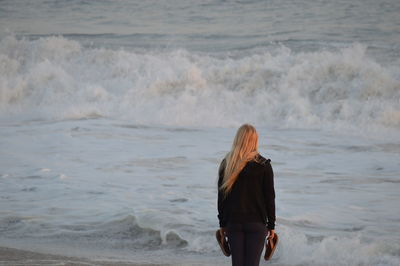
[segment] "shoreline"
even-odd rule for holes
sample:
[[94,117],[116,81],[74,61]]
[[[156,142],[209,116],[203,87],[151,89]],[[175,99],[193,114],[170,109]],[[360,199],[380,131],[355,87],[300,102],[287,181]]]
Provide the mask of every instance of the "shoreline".
[[168,266],[168,264],[134,263],[136,262],[122,261],[117,261],[95,260],[86,258],[78,257],[67,256],[48,254],[19,249],[0,246],[0,266],[11,265],[59,265],[82,266],[98,265],[103,266]]

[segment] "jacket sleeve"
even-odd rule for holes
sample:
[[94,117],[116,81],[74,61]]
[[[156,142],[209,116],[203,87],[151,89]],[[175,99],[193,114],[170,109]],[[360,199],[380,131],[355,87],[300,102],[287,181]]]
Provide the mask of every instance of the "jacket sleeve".
[[275,198],[274,179],[274,175],[272,167],[269,162],[268,162],[265,167],[264,189],[265,202],[266,206],[267,216],[267,225],[268,229],[273,230],[275,227],[275,222],[276,218],[275,211]]
[[221,163],[219,168],[218,175],[218,188],[217,186],[218,192],[218,215],[219,223],[220,227],[226,227],[227,221],[225,220],[224,213],[224,208],[225,198],[222,191],[220,189],[221,185],[222,185],[224,173],[225,163],[225,158]]

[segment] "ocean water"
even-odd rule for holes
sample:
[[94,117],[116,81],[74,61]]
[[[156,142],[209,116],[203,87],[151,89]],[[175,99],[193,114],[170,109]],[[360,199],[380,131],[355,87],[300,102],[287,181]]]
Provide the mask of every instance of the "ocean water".
[[218,224],[216,214],[216,178],[219,162],[229,149],[237,127],[244,123],[253,123],[260,133],[260,153],[271,159],[275,174],[277,217],[277,231],[281,240],[271,265],[400,265],[400,214],[398,207],[400,190],[400,1],[378,1],[92,1],[0,1],[0,245],[50,253],[110,260],[187,265],[229,265],[230,260],[222,255],[213,236]]

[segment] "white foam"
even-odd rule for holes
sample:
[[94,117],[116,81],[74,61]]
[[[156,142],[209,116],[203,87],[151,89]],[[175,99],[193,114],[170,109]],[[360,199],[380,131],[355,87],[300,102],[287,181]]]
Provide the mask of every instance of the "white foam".
[[197,54],[182,50],[140,53],[118,50],[83,48],[78,42],[59,37],[51,37],[30,41],[9,36],[0,41],[0,119],[74,119],[106,116],[132,120],[141,124],[152,124],[198,126],[235,126],[246,121],[261,125],[275,125],[292,127],[315,128],[325,127],[342,129],[351,126],[365,130],[377,128],[398,129],[400,125],[400,93],[399,66],[381,66],[366,55],[366,47],[358,44],[336,51],[323,51],[304,53],[293,53],[286,47],[273,51],[258,52],[239,58],[219,57]]
[[63,180],[70,178],[68,176],[64,174],[60,174],[59,178],[62,180]]
[[[279,233],[280,241],[274,258],[284,265],[396,265],[400,262],[398,254],[400,246],[395,247],[386,245],[384,241],[373,241],[362,239],[361,235],[355,233],[342,236],[327,236],[319,238],[317,237],[313,240],[309,239],[304,233],[285,227],[280,227],[278,231]],[[388,248],[393,250],[393,256],[389,255]]]

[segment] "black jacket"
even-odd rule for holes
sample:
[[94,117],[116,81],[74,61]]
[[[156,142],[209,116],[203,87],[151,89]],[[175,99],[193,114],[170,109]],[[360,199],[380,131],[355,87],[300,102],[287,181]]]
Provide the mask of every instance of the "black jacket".
[[220,190],[223,180],[225,164],[225,158],[221,163],[219,170],[218,189],[218,215],[220,227],[224,227],[229,223],[242,223],[261,222],[268,225],[268,229],[274,229],[275,223],[275,196],[273,176],[273,171],[270,162],[259,154],[256,160],[248,162],[240,173],[229,194],[225,197],[224,193]]

